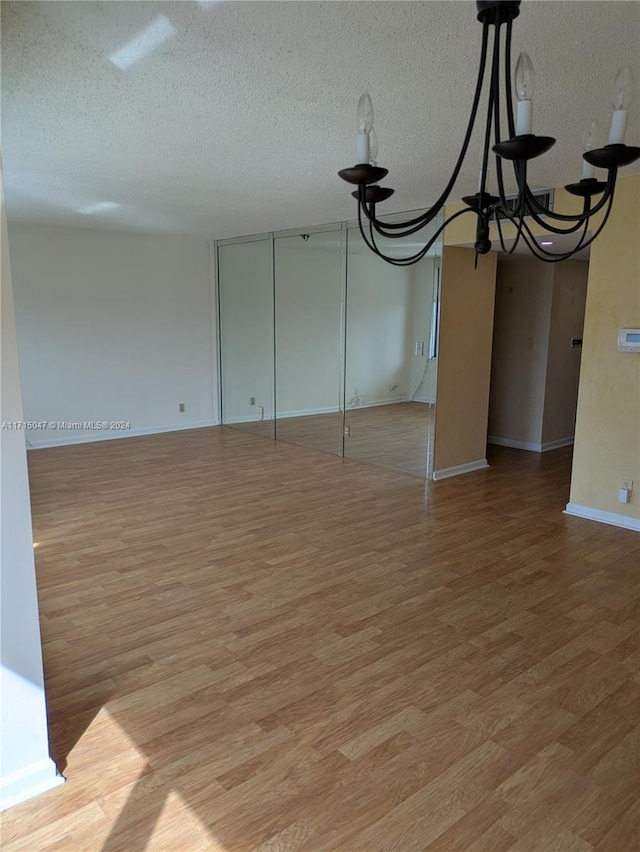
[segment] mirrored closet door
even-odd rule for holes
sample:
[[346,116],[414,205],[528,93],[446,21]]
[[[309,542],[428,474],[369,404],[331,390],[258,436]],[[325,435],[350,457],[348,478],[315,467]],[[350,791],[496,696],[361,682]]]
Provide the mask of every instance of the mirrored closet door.
[[[431,471],[435,414],[437,361],[437,334],[439,303],[439,257],[435,249],[414,266],[396,267],[375,256],[364,242],[357,228],[348,229],[345,399],[345,456],[362,461],[425,477]],[[380,249],[387,254],[406,254],[411,238],[396,240],[377,238]],[[426,236],[422,233],[419,240],[424,243]]]
[[342,229],[305,232],[276,237],[274,244],[275,316],[275,362],[276,438],[342,455],[343,429],[340,374],[342,346]]
[[273,275],[272,240],[268,237],[218,245],[218,280],[222,419],[224,424],[267,437],[274,437],[274,392]]

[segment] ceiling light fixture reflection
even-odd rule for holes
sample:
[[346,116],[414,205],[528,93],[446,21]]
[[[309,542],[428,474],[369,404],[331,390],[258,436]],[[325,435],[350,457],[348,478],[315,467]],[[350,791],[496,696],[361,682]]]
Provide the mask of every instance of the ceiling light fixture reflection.
[[160,14],[151,23],[120,48],[108,56],[110,62],[122,70],[126,70],[150,54],[169,39],[176,35],[177,30],[166,16]]
[[92,214],[104,212],[120,207],[120,204],[110,201],[103,201],[101,202],[97,202],[78,209],[81,214]]
[[549,246],[553,245],[553,241],[541,241],[540,245],[541,244],[543,246]]

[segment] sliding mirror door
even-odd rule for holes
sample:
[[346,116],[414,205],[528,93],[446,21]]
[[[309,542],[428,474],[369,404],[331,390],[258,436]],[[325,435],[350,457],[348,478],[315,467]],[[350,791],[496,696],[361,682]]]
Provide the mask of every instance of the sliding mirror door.
[[273,377],[274,367],[272,257],[271,239],[263,238],[229,244],[218,244],[218,282],[219,286],[222,423],[268,437],[274,437]]
[[274,251],[275,287],[276,438],[342,455],[343,432],[340,375],[342,355],[341,336],[342,301],[342,230],[336,229],[276,237]]
[[[348,230],[345,404],[345,456],[424,477],[431,474],[436,395],[439,258],[434,250],[417,264],[406,267],[392,266],[375,256],[365,245],[357,228]],[[378,245],[385,254],[407,254],[407,248],[421,247],[409,239],[389,240],[378,238]],[[420,234],[422,244],[427,237]]]

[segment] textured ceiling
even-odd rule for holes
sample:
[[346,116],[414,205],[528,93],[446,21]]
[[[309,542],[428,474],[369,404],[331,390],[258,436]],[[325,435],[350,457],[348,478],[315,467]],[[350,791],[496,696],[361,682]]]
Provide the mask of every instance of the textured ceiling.
[[[436,198],[449,177],[469,111],[482,31],[472,2],[8,2],[2,2],[2,116],[4,175],[9,218],[163,232],[193,233],[218,238],[340,220],[354,216],[355,203],[335,172],[355,162],[355,109],[359,95],[367,88],[373,100],[380,146],[379,162],[391,170],[387,183],[397,189],[385,211],[418,209]],[[556,148],[530,166],[531,183],[539,188],[580,179],[582,137],[595,116],[607,141],[613,79],[619,66],[629,63],[640,82],[640,2],[524,2],[514,29],[514,55],[526,48],[537,71],[533,131],[558,137]],[[170,36],[155,51],[126,68],[117,67],[109,58],[162,15]],[[477,133],[456,189],[456,196],[475,191],[480,157]],[[629,116],[627,141],[640,143],[638,97]]]

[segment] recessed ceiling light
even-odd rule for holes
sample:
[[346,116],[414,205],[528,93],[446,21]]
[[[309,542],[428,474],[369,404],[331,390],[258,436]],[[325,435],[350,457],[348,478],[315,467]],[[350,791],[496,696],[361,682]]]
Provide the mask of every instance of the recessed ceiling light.
[[553,245],[553,241],[541,241],[541,245],[544,246],[549,246]]
[[111,62],[123,71],[127,69],[151,53],[162,44],[178,32],[167,16],[161,15],[155,18],[147,27],[142,30],[124,45],[108,57]]
[[117,208],[121,205],[111,201],[103,201],[91,204],[79,209],[78,212],[85,214],[91,214],[103,212]]

